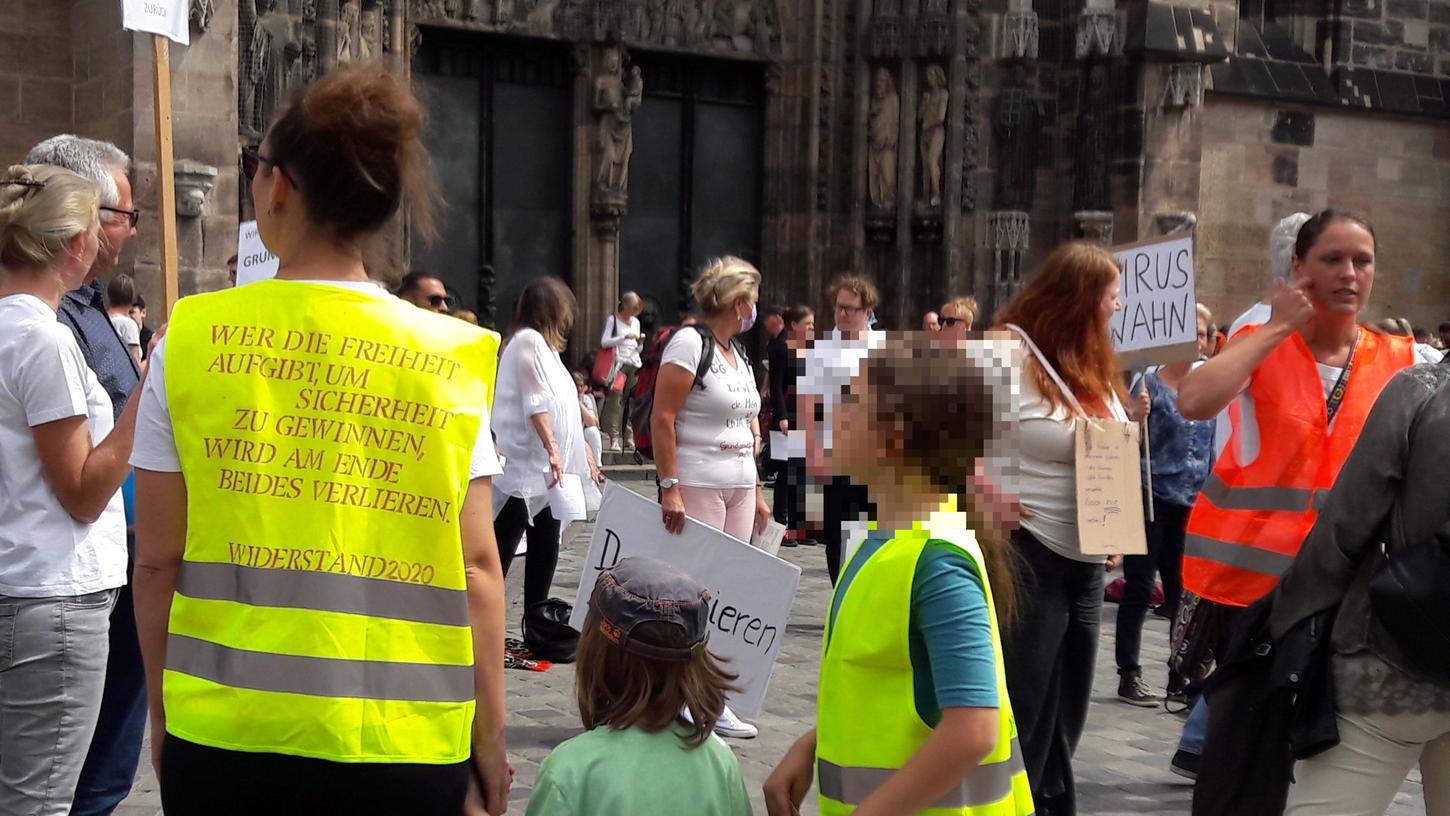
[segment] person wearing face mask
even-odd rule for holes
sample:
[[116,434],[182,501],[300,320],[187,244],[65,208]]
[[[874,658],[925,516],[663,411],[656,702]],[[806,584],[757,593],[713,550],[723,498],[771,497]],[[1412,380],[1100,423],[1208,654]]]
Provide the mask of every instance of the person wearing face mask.
[[110,398],[85,360],[73,333],[56,321],[65,294],[79,287],[94,264],[99,244],[98,191],[88,179],[54,166],[14,166],[0,174],[0,399],[0,519],[0,592],[6,653],[0,685],[0,812],[58,816],[69,812],[100,712],[109,650],[110,617],[118,589],[126,583],[126,527],[120,486],[126,477],[137,412],[134,401],[116,417]]
[[[709,261],[690,289],[702,317],[696,326],[676,332],[664,351],[656,384],[651,426],[664,525],[671,533],[683,532],[686,515],[747,543],[772,515],[754,465],[762,442],[758,416],[761,403],[753,372],[737,336],[752,329],[756,319],[760,274],[750,263],[733,256]],[[727,706],[715,728],[722,736],[753,737],[758,733],[754,726],[741,722]]]

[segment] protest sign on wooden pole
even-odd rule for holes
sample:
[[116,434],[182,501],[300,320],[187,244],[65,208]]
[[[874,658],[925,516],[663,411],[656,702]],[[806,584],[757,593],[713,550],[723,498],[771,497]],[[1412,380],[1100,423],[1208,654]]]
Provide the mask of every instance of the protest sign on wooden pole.
[[179,264],[176,220],[171,90],[168,39],[184,45],[189,44],[189,3],[184,0],[122,0],[123,29],[151,34],[156,142],[156,167],[158,191],[157,221],[160,229],[160,264],[163,280],[163,312],[168,316],[179,296],[178,269]]
[[157,171],[160,238],[160,263],[163,280],[163,313],[168,317],[179,296],[178,267],[179,262],[176,220],[171,92],[168,39],[153,33],[153,78],[157,151],[156,165]]
[[1111,249],[1121,266],[1120,300],[1123,308],[1109,320],[1113,341],[1124,369],[1139,368],[1146,364],[1164,364],[1193,360],[1197,353],[1195,274],[1192,235],[1180,233]]

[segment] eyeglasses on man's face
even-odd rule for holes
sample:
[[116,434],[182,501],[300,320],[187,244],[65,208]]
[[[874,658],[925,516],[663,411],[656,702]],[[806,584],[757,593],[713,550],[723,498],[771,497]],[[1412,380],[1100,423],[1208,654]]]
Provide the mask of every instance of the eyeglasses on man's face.
[[427,296],[428,302],[433,308],[446,307],[451,310],[454,304],[453,296],[447,295],[443,295],[435,294]]
[[867,308],[863,306],[855,307],[844,304],[838,302],[834,305],[835,313],[853,316],[862,314],[866,312]]
[[965,324],[968,322],[965,318],[943,316],[939,318],[939,325],[944,328],[948,328],[958,324]]
[[114,216],[122,216],[128,221],[129,227],[135,228],[139,222],[140,214],[139,209],[125,209],[103,205],[98,208],[101,212],[110,214]]

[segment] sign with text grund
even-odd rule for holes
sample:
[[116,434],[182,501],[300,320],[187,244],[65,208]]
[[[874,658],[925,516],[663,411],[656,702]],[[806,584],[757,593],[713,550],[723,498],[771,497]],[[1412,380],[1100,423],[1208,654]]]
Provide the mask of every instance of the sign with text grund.
[[664,561],[686,572],[710,590],[709,650],[726,660],[725,670],[737,674],[741,691],[730,697],[730,705],[739,715],[750,718],[759,714],[775,662],[782,646],[801,569],[691,518],[680,535],[671,534],[662,527],[660,505],[610,481],[606,486],[581,577],[570,626],[582,631],[591,595],[599,573],[626,556],[648,557]]
[[1194,359],[1197,355],[1197,327],[1193,244],[1191,235],[1180,233],[1111,250],[1121,266],[1120,310],[1110,320],[1112,339],[1125,369],[1149,363],[1164,364]]

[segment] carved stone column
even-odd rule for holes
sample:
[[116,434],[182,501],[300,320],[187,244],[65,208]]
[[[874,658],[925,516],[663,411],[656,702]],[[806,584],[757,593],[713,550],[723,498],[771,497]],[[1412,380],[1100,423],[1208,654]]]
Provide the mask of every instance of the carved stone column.
[[1030,231],[1030,214],[1025,211],[994,211],[989,216],[989,239],[994,261],[994,298],[998,308],[1010,299],[1022,282],[1025,254],[1029,247]]
[[1113,213],[1109,211],[1079,211],[1074,214],[1078,237],[1098,243],[1104,246],[1111,246],[1113,239]]

